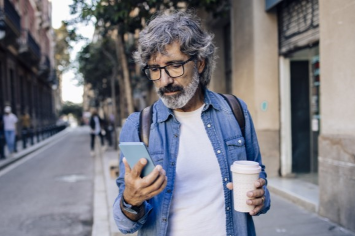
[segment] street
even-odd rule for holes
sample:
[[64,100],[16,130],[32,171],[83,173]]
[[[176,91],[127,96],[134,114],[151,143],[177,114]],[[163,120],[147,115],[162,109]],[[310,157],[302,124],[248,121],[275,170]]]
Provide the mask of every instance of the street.
[[92,212],[93,200],[93,167],[94,159],[89,154],[89,136],[87,130],[79,129],[75,129],[59,139],[52,142],[43,148],[25,157],[16,163],[0,171],[0,204],[1,208],[0,221],[0,236],[84,236],[91,235],[91,231],[93,220]]

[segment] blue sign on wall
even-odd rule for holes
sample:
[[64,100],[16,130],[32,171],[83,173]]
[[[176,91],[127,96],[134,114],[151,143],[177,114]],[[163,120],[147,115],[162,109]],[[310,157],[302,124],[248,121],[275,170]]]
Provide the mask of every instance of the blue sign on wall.
[[283,1],[284,0],[265,0],[265,10],[268,11],[272,9],[274,7],[279,3]]

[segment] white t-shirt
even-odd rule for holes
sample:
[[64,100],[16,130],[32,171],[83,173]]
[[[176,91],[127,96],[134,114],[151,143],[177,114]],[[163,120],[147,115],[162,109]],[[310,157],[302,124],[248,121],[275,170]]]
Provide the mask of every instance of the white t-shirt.
[[17,123],[18,119],[13,113],[11,113],[7,115],[6,114],[3,116],[4,126],[4,130],[13,131],[16,129],[15,124]]
[[176,166],[176,172],[175,183],[168,225],[168,235],[175,236],[185,236],[189,235],[198,236],[203,236],[210,235],[217,236],[226,235],[226,225],[225,204],[222,180],[219,165],[210,140],[207,135],[204,125],[201,118],[201,114],[204,106],[197,110],[190,112],[178,112],[174,111],[175,116],[181,124],[181,132],[179,142],[179,148]]

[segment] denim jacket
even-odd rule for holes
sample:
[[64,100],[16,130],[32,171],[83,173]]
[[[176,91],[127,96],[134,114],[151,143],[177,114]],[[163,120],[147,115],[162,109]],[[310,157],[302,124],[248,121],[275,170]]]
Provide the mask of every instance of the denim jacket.
[[[226,235],[245,236],[251,236],[256,235],[253,220],[249,213],[241,213],[234,210],[232,191],[226,188],[226,184],[232,181],[230,166],[235,160],[249,160],[259,162],[261,169],[260,177],[266,179],[265,167],[262,162],[258,143],[252,120],[245,103],[241,101],[242,106],[245,118],[245,137],[243,137],[239,126],[227,102],[219,95],[209,90],[205,89],[204,94],[205,105],[201,115],[206,131],[212,145],[219,164],[221,175],[221,179],[224,189],[223,196],[225,200],[226,228]],[[139,230],[138,236],[162,236],[166,235],[169,221],[169,211],[172,199],[176,169],[176,160],[179,148],[179,144],[180,124],[174,116],[173,111],[165,106],[161,100],[154,104],[152,122],[150,133],[148,150],[155,165],[161,165],[166,172],[168,182],[166,188],[158,195],[144,202],[145,214],[139,221],[135,222],[127,218],[122,212],[120,206],[120,200],[125,187],[124,178],[125,171],[121,152],[119,166],[120,174],[116,181],[119,188],[119,194],[115,201],[113,208],[115,222],[122,233],[132,233]],[[139,113],[134,113],[127,118],[125,125],[122,129],[120,137],[120,142],[139,142],[138,125],[139,127]],[[264,206],[259,214],[268,212],[270,205],[270,196],[265,184],[264,188],[265,194]]]

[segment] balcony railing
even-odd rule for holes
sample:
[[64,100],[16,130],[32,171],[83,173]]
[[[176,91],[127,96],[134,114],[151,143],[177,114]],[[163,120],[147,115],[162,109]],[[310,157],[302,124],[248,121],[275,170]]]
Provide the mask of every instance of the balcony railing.
[[41,54],[41,50],[40,47],[33,38],[30,32],[28,31],[27,30],[28,38],[28,44],[30,48],[37,57],[40,58]]
[[41,50],[39,46],[33,38],[31,34],[28,30],[22,30],[22,34],[20,40],[19,39],[20,44],[20,48],[19,52],[21,53],[25,53],[31,51],[34,56],[37,59],[35,60],[40,60],[41,56]]
[[19,14],[17,12],[15,8],[9,0],[4,0],[4,10],[6,17],[18,31],[19,33],[21,30],[21,18]]
[[49,81],[50,74],[51,68],[51,66],[49,58],[47,55],[42,55],[41,62],[40,61],[38,76],[45,81]]

